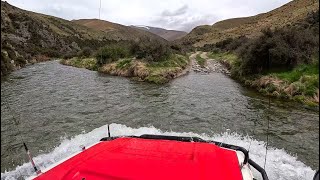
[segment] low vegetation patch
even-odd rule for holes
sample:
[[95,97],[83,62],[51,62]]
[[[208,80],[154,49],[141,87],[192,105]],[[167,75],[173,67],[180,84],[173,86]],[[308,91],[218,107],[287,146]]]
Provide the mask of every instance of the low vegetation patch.
[[290,98],[292,98],[301,102],[307,103],[309,105],[318,105],[319,101],[319,63],[314,63],[316,64],[302,65],[301,65],[295,68],[291,71],[284,72],[278,73],[271,73],[271,76],[280,79],[284,81],[284,87],[280,90],[283,90],[286,95]]
[[159,68],[172,67],[178,67],[185,68],[188,64],[187,56],[185,56],[177,54],[173,54],[169,56],[169,57],[162,61],[158,62],[150,62],[148,66],[149,67]]
[[73,57],[75,58],[67,59],[62,59],[60,62],[60,63],[65,65],[72,66],[80,68],[85,68],[90,70],[97,71],[98,69],[97,62],[95,58],[83,58]]
[[203,68],[206,66],[206,59],[202,58],[200,54],[199,53],[196,57],[196,60],[199,65]]
[[291,83],[297,81],[303,76],[311,76],[318,75],[319,73],[319,62],[316,62],[312,64],[305,64],[297,66],[297,67],[290,71],[281,72],[277,73],[273,73],[271,74],[279,78],[286,80]]
[[188,57],[176,54],[172,54],[168,58],[161,62],[153,62],[148,64],[147,67],[150,73],[150,74],[146,79],[146,81],[153,82],[157,84],[162,84],[168,82],[168,81],[177,77],[183,74],[183,70],[186,69],[189,63],[189,59]]
[[238,57],[234,54],[229,52],[225,52],[216,51],[208,53],[208,57],[211,59],[214,59],[225,65],[230,71],[231,69],[231,67],[235,65],[238,59]]
[[118,61],[116,67],[117,68],[122,69],[130,67],[132,62],[132,59],[128,58],[129,59],[123,59]]

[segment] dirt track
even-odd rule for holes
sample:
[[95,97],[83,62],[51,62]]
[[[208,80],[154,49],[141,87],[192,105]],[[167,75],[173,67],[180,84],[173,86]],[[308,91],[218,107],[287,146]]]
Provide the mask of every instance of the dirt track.
[[[218,60],[211,59],[207,56],[207,52],[202,52],[198,51],[190,56],[191,63],[191,70],[193,70],[195,72],[205,74],[209,74],[214,72],[217,73],[222,73],[228,75],[230,75],[230,73],[227,68],[217,61]],[[200,55],[200,57],[204,59],[206,59],[206,65],[203,69],[198,63],[197,64],[196,57],[199,53]]]

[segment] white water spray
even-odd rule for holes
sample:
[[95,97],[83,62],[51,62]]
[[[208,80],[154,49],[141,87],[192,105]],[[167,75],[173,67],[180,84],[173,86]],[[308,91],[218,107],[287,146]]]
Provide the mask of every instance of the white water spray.
[[[164,135],[185,136],[196,136],[208,140],[222,141],[226,143],[241,146],[247,148],[251,141],[250,158],[256,162],[261,166],[264,162],[265,152],[265,142],[255,140],[249,137],[244,137],[235,133],[229,133],[217,134],[210,137],[205,134],[200,135],[192,132],[187,133],[167,132],[163,132],[160,130],[153,127],[130,128],[124,125],[116,124],[111,124],[110,128],[112,136],[136,135],[138,136],[144,134]],[[283,150],[269,147],[268,150],[268,156],[266,170],[270,180],[311,180],[316,172],[298,160],[297,158],[290,155]],[[54,151],[47,154],[39,155],[33,159],[40,169],[44,169],[49,166],[77,152],[81,151],[80,145],[83,145],[87,147],[98,142],[102,137],[108,137],[107,124],[88,133],[78,135],[70,139],[63,139],[60,145],[52,150]],[[15,170],[1,173],[1,180],[17,180],[22,174],[24,179],[34,174],[34,172],[31,163],[26,163],[20,166],[17,166]],[[259,172],[254,172],[255,177],[260,178]]]

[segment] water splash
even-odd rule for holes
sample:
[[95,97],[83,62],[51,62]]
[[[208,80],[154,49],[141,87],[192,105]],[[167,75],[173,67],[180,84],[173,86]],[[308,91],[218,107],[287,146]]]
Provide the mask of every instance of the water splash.
[[[131,128],[124,125],[116,124],[110,124],[111,136],[136,135],[138,136],[144,134],[164,135],[185,136],[196,136],[208,140],[222,141],[229,144],[232,144],[248,148],[251,141],[250,158],[262,166],[264,164],[265,144],[263,141],[259,141],[247,136],[245,137],[235,133],[229,133],[217,134],[210,137],[205,134],[198,134],[190,132],[181,133],[173,132],[164,132],[151,126],[152,127]],[[268,157],[266,165],[266,170],[270,180],[309,180],[313,178],[315,171],[301,162],[297,160],[297,158],[286,153],[285,150],[273,148],[269,148],[268,153]],[[103,137],[107,137],[107,126],[103,126],[88,133],[78,135],[70,139],[63,139],[60,145],[56,147],[53,151],[47,154],[38,155],[34,159],[37,165],[42,169],[44,169],[57,162],[75,153],[80,151],[80,146],[83,145],[87,147],[99,141]],[[12,171],[7,171],[1,174],[1,180],[14,180],[28,177],[34,175],[32,167],[30,163],[26,163],[16,167],[16,169]],[[260,178],[259,173],[254,172],[255,177]]]

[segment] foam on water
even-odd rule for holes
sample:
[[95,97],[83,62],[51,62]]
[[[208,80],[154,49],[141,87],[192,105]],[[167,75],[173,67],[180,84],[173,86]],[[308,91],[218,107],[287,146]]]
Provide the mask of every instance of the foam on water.
[[[196,136],[208,140],[222,141],[226,143],[241,146],[248,149],[250,146],[250,158],[256,162],[262,167],[264,163],[265,151],[265,142],[255,140],[249,137],[242,136],[235,133],[229,133],[217,134],[211,137],[210,137],[205,134],[196,134],[191,132],[187,133],[167,132],[163,132],[160,130],[153,127],[130,128],[124,125],[116,124],[111,124],[110,127],[112,136],[134,135],[138,136],[144,134],[166,135],[185,136]],[[297,158],[290,155],[283,150],[269,147],[266,168],[267,173],[270,180],[311,180],[315,172],[314,170],[297,160]],[[107,126],[103,126],[88,133],[78,135],[70,139],[63,139],[60,145],[51,152],[47,154],[38,155],[38,156],[34,158],[35,162],[40,169],[44,169],[49,166],[75,153],[80,151],[80,145],[89,146],[99,141],[103,137],[107,137]],[[21,177],[26,178],[32,175],[34,175],[32,167],[30,163],[26,163],[20,166],[17,166],[15,170],[1,173],[1,180],[9,180],[20,179]],[[254,171],[255,177],[260,178],[258,173]]]

